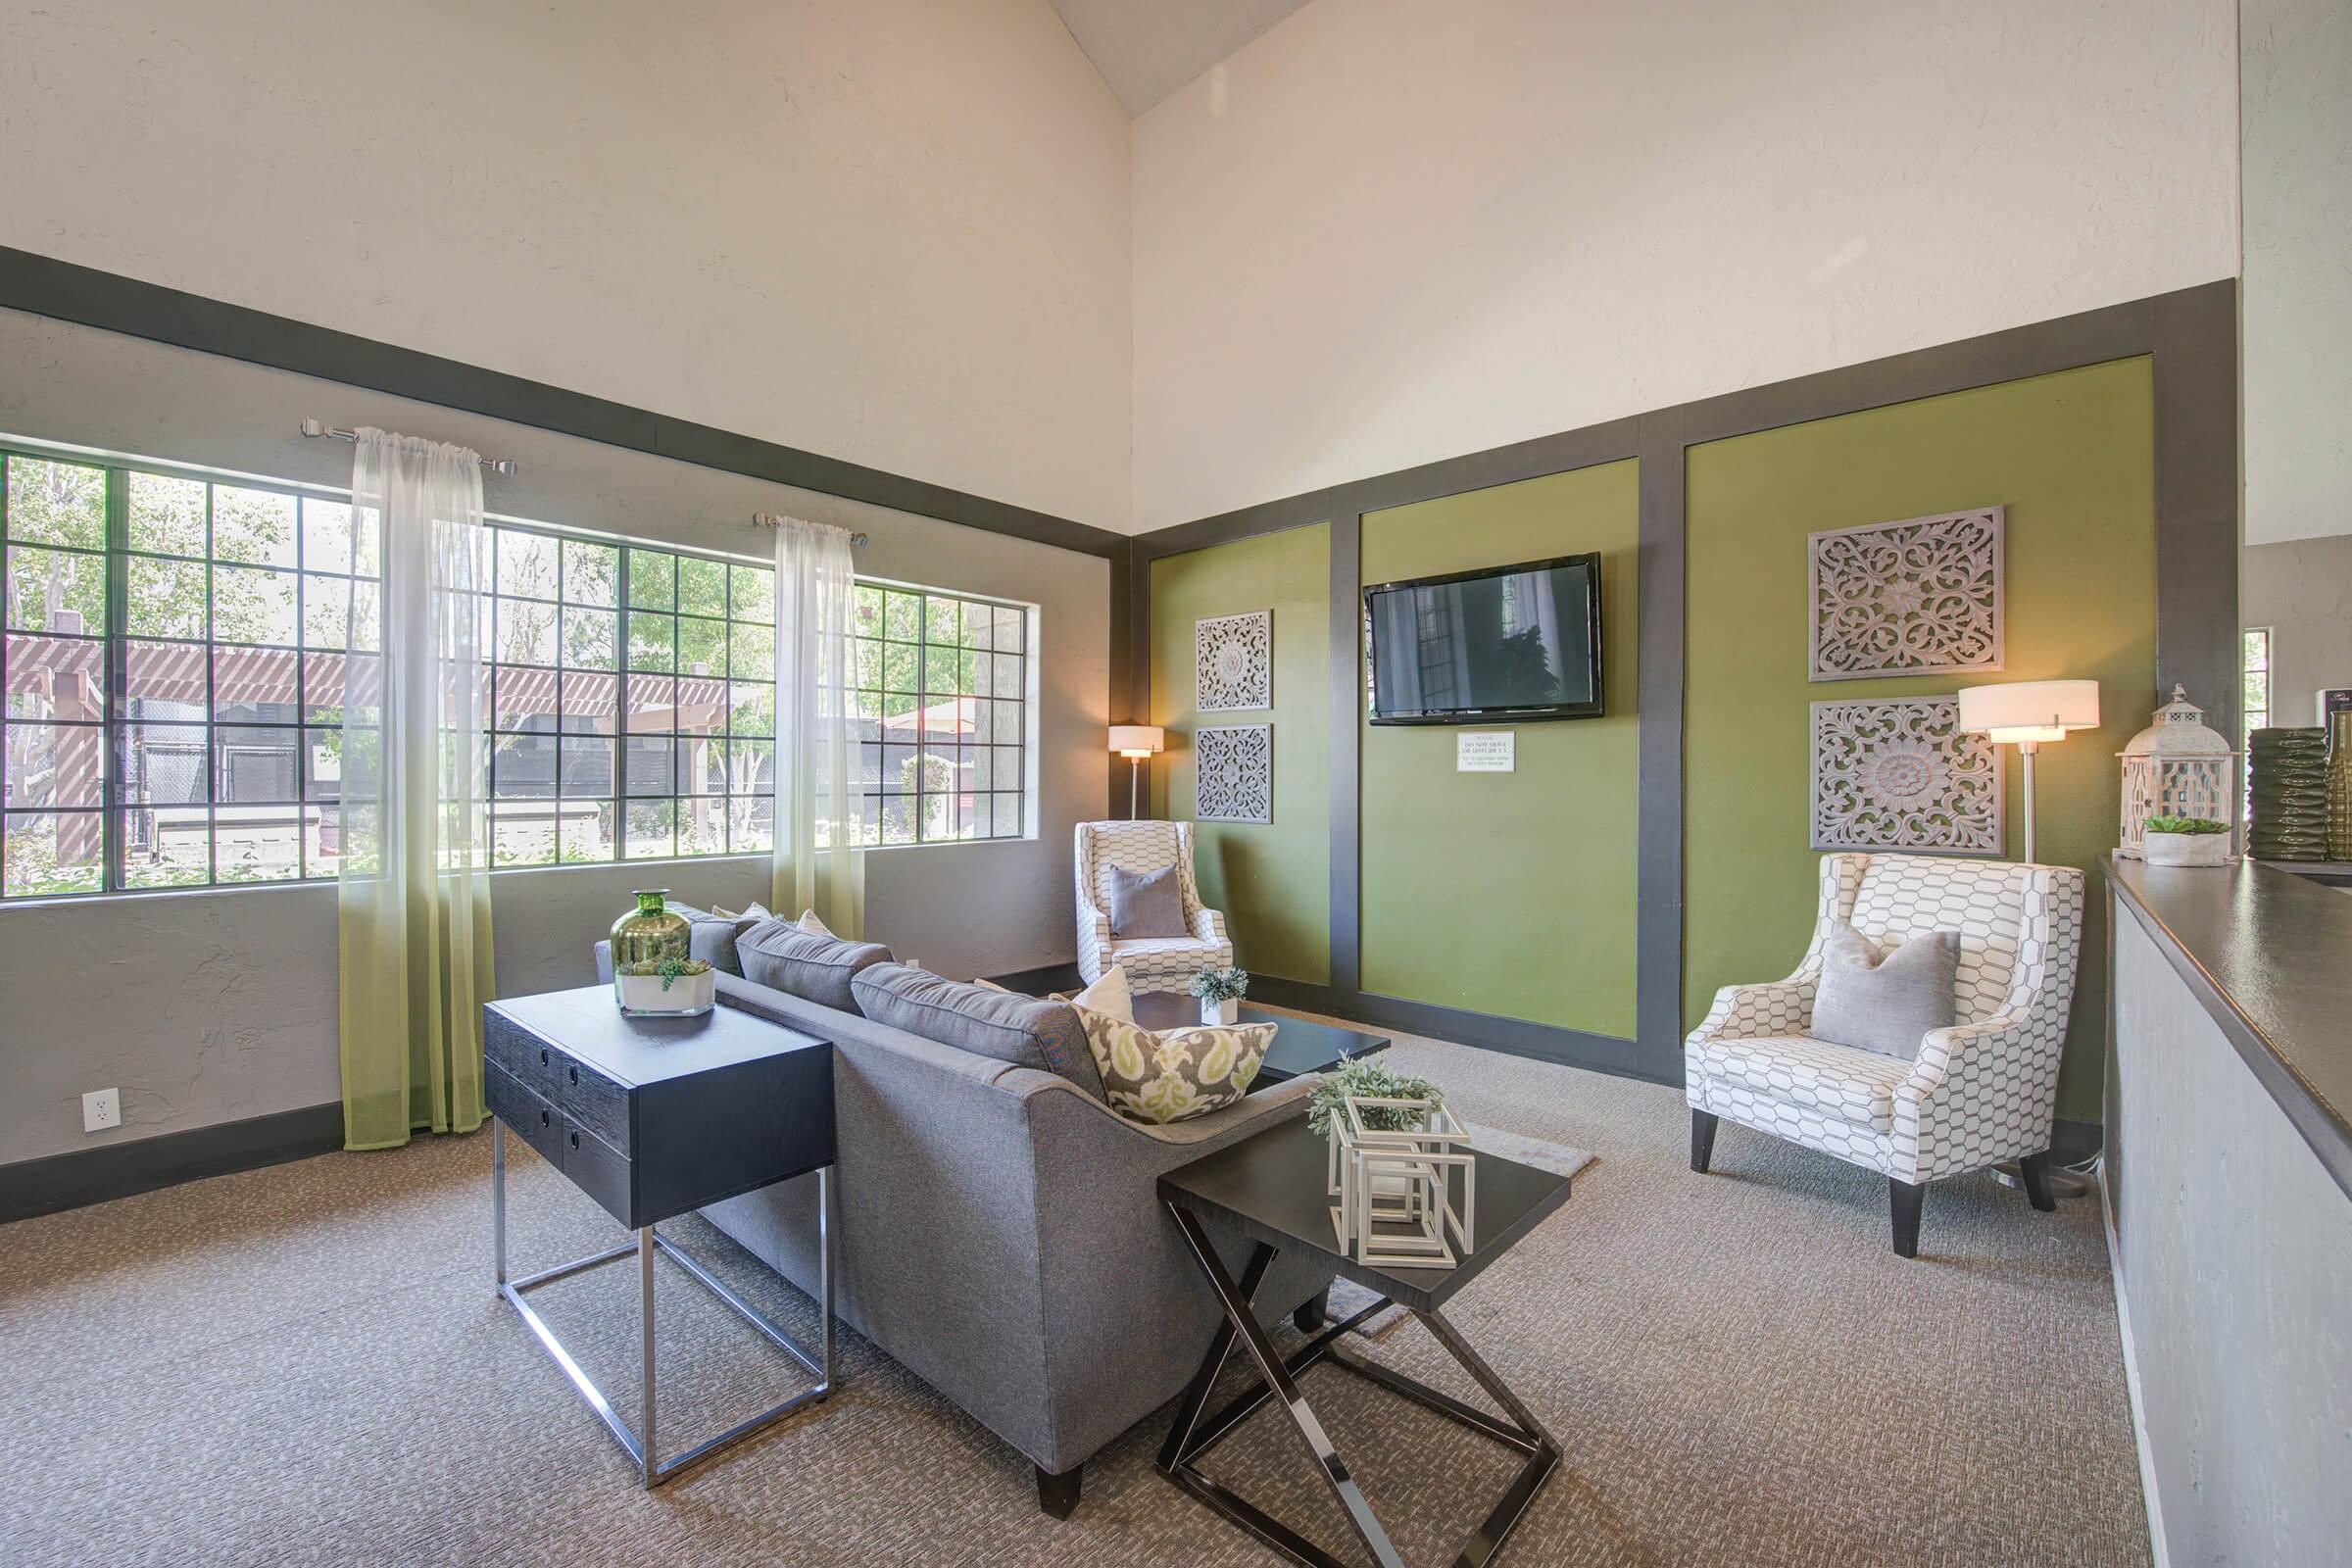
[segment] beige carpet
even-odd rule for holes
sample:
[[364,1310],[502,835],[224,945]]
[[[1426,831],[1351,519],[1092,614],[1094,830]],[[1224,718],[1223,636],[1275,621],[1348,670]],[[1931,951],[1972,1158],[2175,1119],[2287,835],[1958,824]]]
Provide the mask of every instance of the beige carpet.
[[[1252,1564],[1277,1560],[1151,1469],[1165,1417],[1145,1423],[1087,1469],[1085,1502],[1066,1525],[1037,1512],[1029,1465],[854,1335],[845,1335],[837,1398],[652,1494],[490,1287],[487,1133],[383,1154],[326,1156],[0,1228],[0,1557],[9,1563]],[[1565,1461],[1503,1555],[1505,1564],[2130,1565],[2148,1559],[2104,1247],[2087,1200],[2043,1216],[1983,1177],[1933,1190],[1918,1262],[1892,1257],[1879,1179],[1726,1125],[1711,1178],[1690,1174],[1679,1093],[1431,1042],[1403,1040],[1399,1063],[1442,1082],[1470,1120],[1597,1152],[1567,1206],[1455,1300],[1454,1319],[1563,1441]],[[1305,1387],[1410,1562],[1446,1562],[1511,1469],[1501,1451],[1333,1367]],[[781,1358],[666,1265],[662,1277],[668,1432],[695,1436],[790,1389]],[[1351,1544],[1278,1413],[1262,1411],[1207,1466],[1343,1551]],[[632,1272],[605,1269],[535,1296],[609,1387],[633,1398]],[[618,1239],[612,1223],[545,1166],[524,1158],[514,1181],[516,1266],[535,1267]],[[677,1228],[779,1318],[808,1327],[812,1309],[698,1221]],[[1465,1387],[1420,1328],[1407,1325],[1371,1352],[1445,1387]]]

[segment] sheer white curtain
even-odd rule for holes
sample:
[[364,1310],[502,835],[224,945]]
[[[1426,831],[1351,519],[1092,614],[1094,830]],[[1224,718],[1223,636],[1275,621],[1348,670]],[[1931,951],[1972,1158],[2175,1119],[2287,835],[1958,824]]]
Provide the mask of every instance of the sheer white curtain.
[[837,935],[855,938],[862,932],[862,858],[854,847],[858,835],[859,777],[851,690],[855,579],[851,534],[839,527],[786,517],[776,527],[777,714],[771,907],[786,918],[811,907]]
[[483,1119],[480,1007],[494,994],[488,869],[486,681],[481,643],[487,544],[478,455],[470,450],[363,427],[359,432],[353,486],[356,518],[375,517],[381,540],[381,677],[377,703],[368,705],[355,655],[347,684],[340,810],[340,1031],[348,1148],[365,1149],[402,1145],[416,1129],[467,1132]]

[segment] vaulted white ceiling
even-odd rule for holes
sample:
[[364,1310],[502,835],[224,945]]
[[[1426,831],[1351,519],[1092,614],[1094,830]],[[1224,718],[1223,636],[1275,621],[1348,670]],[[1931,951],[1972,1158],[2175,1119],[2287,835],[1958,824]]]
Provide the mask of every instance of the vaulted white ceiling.
[[1216,63],[1229,56],[1298,9],[1304,0],[1052,0],[1065,24],[1131,117],[1141,115]]

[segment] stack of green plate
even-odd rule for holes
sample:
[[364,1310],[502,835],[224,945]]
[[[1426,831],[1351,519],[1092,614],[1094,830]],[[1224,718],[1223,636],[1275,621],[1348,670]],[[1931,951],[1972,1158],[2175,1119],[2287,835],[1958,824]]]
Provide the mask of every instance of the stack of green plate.
[[2248,850],[2253,858],[2285,860],[2321,860],[2327,858],[2328,800],[2327,790],[2328,750],[2325,728],[2259,728],[2250,735],[2248,752],[2251,804]]

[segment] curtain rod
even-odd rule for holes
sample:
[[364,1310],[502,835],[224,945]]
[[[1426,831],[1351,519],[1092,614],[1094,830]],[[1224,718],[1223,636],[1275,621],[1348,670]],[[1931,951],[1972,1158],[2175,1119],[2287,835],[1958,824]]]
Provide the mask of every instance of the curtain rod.
[[[322,437],[355,442],[359,439],[355,429],[329,426],[318,419],[305,417],[298,426],[305,437]],[[518,465],[513,460],[496,460],[484,458],[479,460],[481,467],[503,476],[513,476],[518,472]]]
[[[753,526],[773,527],[788,519],[779,514],[754,513],[752,520]],[[868,535],[863,532],[854,532],[850,535],[853,548],[864,548],[869,542]]]

